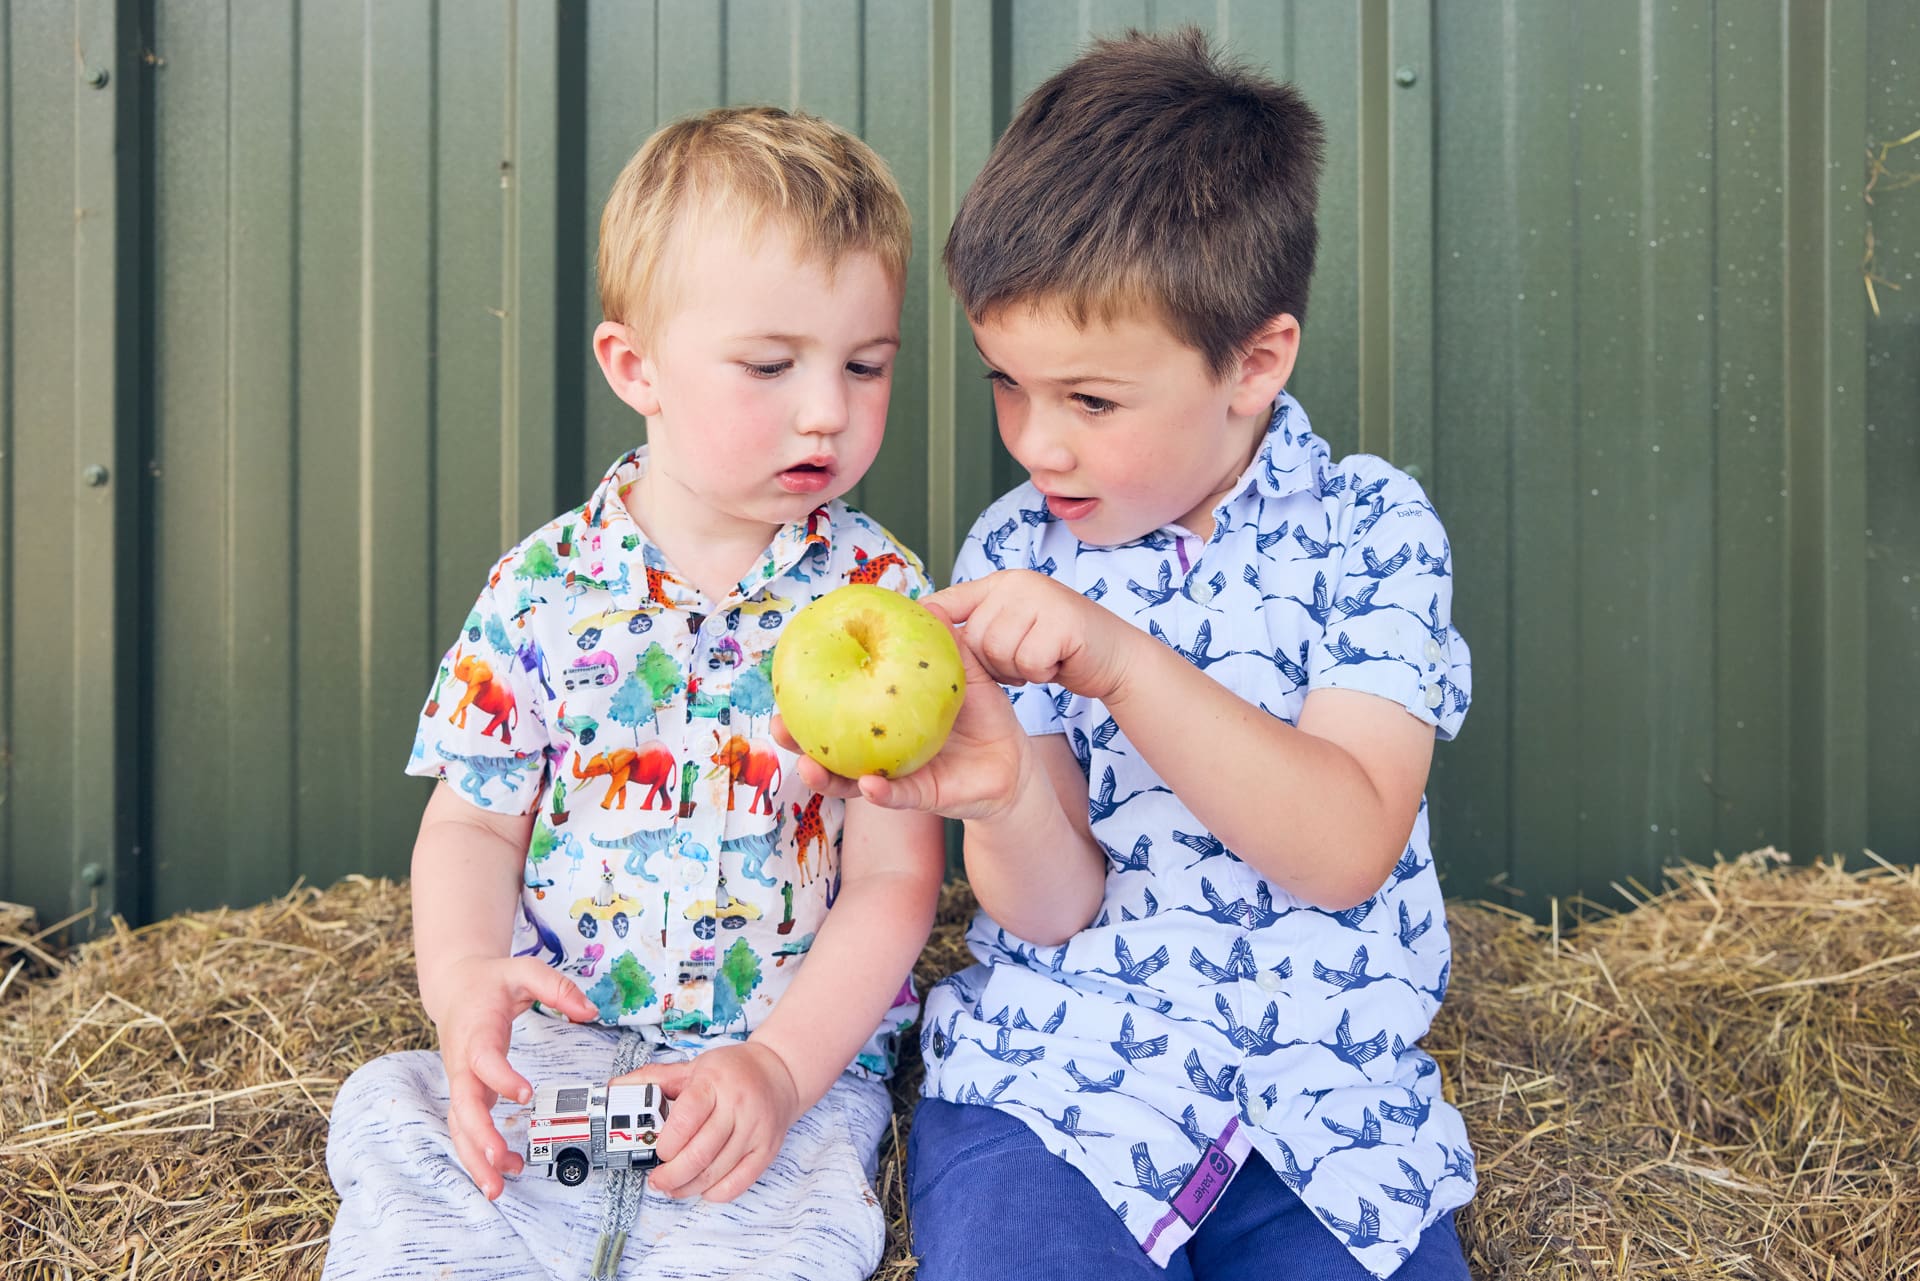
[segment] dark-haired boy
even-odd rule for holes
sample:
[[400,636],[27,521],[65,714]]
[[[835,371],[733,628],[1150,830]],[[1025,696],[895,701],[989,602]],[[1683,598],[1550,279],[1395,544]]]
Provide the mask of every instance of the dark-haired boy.
[[978,963],[929,994],[922,1032],[927,1084],[911,1135],[910,1202],[922,1279],[1087,1277],[1466,1277],[1451,1214],[1475,1189],[1463,1119],[1441,1098],[1434,1061],[1417,1047],[1448,984],[1449,946],[1422,798],[1435,737],[1452,738],[1469,703],[1468,649],[1450,623],[1451,555],[1441,523],[1417,483],[1378,457],[1333,461],[1285,386],[1295,364],[1313,259],[1322,125],[1293,90],[1221,62],[1190,32],[1100,43],[1029,97],[962,205],[945,257],[992,382],[1001,438],[1032,479],[989,508],[969,534],[950,589],[928,599],[958,624],[972,683],[952,741],[928,768],[900,780],[810,778],[819,788],[965,819],[965,865],[983,910],[968,936]]

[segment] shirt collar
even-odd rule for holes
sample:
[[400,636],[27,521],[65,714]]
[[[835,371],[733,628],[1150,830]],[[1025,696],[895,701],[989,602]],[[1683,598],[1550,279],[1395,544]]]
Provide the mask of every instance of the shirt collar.
[[1300,404],[1284,390],[1276,399],[1265,432],[1248,466],[1212,510],[1216,538],[1235,526],[1232,508],[1250,493],[1255,499],[1282,498],[1314,488],[1318,483],[1318,456],[1323,453]]
[[[669,569],[664,555],[630,514],[622,498],[648,470],[648,447],[642,444],[621,457],[609,468],[580,512],[588,529],[600,533],[600,546],[589,551],[587,538],[573,540],[574,572],[605,582],[618,577],[621,564],[628,564],[631,581],[644,583],[646,568]],[[817,547],[831,556],[833,520],[827,505],[822,504],[802,519],[779,527],[762,556],[737,587],[737,594],[745,598],[784,574]],[[697,604],[695,589],[670,576],[663,585],[678,603]]]
[[1235,492],[1249,484],[1264,498],[1281,498],[1310,488],[1316,483],[1315,440],[1304,410],[1290,394],[1283,391],[1277,398],[1262,442]]

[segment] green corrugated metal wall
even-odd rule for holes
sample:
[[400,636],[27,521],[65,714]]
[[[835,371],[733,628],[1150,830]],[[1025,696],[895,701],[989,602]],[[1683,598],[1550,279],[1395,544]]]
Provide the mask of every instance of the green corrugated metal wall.
[[[1920,128],[1920,18],[1907,0],[1652,3],[837,0],[14,1],[1,7],[0,412],[4,412],[1,893],[53,917],[93,899],[136,919],[404,866],[425,787],[398,772],[427,680],[493,557],[523,531],[578,497],[639,426],[600,386],[587,349],[597,205],[626,154],[660,121],[725,101],[797,104],[858,129],[894,164],[919,230],[889,443],[858,499],[943,567],[975,510],[1017,477],[991,438],[989,404],[930,252],[1013,104],[1092,33],[1193,20],[1308,91],[1332,129],[1312,324],[1295,388],[1336,449],[1384,453],[1428,482],[1455,538],[1459,622],[1476,650],[1476,706],[1463,739],[1437,754],[1436,838],[1453,893],[1525,890],[1524,903],[1655,873],[1664,860],[1762,844],[1920,856],[1920,287],[1920,188],[1862,202],[1864,147]],[[1869,214],[1883,288],[1873,317],[1860,277]]]

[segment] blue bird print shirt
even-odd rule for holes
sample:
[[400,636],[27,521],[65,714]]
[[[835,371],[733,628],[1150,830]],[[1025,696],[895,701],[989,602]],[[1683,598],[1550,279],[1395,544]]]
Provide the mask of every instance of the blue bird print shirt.
[[[1090,827],[1109,858],[1103,908],[1090,926],[1059,947],[1035,947],[978,915],[967,936],[976,963],[929,993],[921,1032],[927,1096],[997,1108],[1019,1118],[1098,1189],[1150,1256],[1164,1266],[1254,1150],[1374,1276],[1391,1276],[1435,1217],[1470,1200],[1476,1182],[1464,1120],[1441,1096],[1435,1062],[1417,1046],[1447,989],[1450,948],[1423,801],[1403,855],[1375,896],[1348,911],[1328,912],[1300,902],[1227,850],[1158,778],[1101,705],[1051,685],[1010,688],[1017,716],[1030,734],[1064,733],[1086,776]],[[1388,698],[1451,739],[1470,703],[1469,650],[1450,622],[1451,562],[1445,531],[1418,483],[1379,458],[1359,455],[1334,463],[1296,401],[1283,393],[1252,463],[1214,512],[1215,530],[1205,539],[1172,525],[1121,547],[1081,545],[1030,484],[1008,493],[976,522],[956,563],[956,582],[1008,567],[1042,571],[1120,614],[1271,715],[1296,724],[1309,689],[1342,687]]]

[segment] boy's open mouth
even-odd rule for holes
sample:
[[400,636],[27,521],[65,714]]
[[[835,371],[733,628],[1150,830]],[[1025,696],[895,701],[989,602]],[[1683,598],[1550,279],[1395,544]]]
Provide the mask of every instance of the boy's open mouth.
[[1083,519],[1090,514],[1099,500],[1089,497],[1071,497],[1048,495],[1045,501],[1050,512],[1057,519],[1070,522]]
[[831,481],[833,473],[829,466],[815,462],[806,462],[792,466],[779,474],[779,480],[784,489],[794,493],[813,493],[825,488]]

